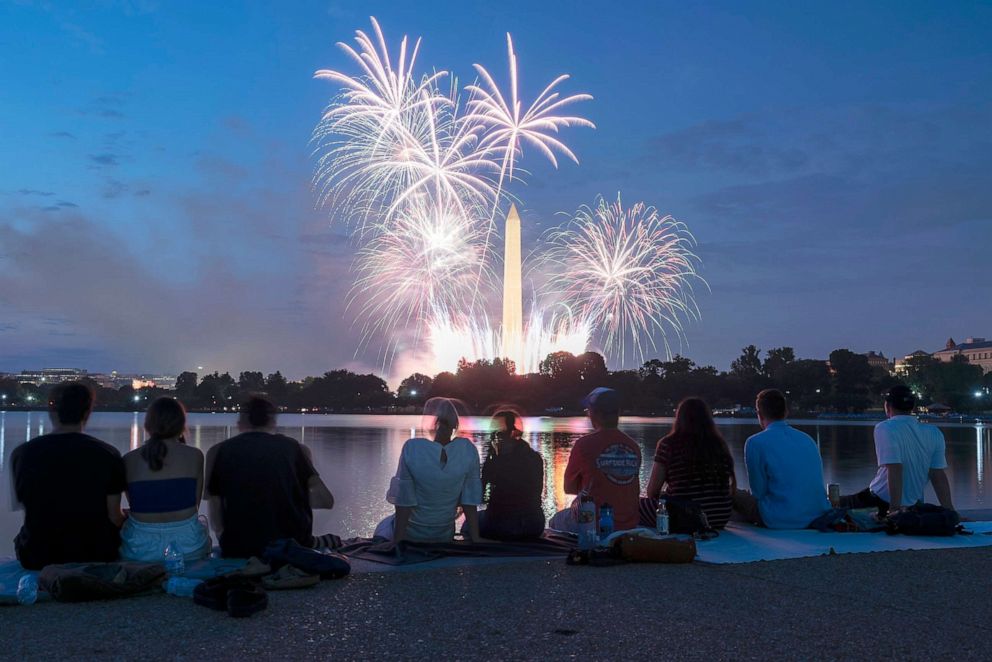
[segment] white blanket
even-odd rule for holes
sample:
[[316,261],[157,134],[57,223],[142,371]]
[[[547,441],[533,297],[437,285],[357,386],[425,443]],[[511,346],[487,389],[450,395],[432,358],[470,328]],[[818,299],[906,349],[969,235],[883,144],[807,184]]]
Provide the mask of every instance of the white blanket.
[[823,533],[813,530],[773,530],[731,522],[718,538],[706,541],[697,541],[698,556],[697,561],[706,563],[727,564],[809,557],[833,553],[840,554],[891,551],[963,548],[992,546],[992,522],[964,522],[964,527],[974,535],[957,535],[949,537],[920,537],[879,533]]

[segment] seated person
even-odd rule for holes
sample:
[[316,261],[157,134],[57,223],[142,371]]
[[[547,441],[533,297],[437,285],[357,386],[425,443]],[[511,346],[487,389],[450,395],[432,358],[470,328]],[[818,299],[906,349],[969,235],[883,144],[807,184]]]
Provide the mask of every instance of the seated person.
[[822,464],[818,448],[810,436],[789,426],[785,420],[788,410],[785,396],[779,390],[767,389],[758,394],[756,404],[759,421],[763,431],[749,437],[745,444],[745,460],[751,493],[736,489],[734,497],[734,508],[746,521],[773,529],[803,529],[830,508],[824,486]]
[[639,519],[639,473],[642,454],[637,443],[618,429],[620,410],[619,394],[615,390],[601,387],[593,390],[583,401],[594,432],[578,439],[571,450],[564,477],[564,490],[566,494],[577,495],[570,507],[556,513],[548,524],[550,529],[578,533],[578,510],[582,493],[591,496],[596,506],[596,517],[598,522],[600,506],[609,503],[614,511],[614,530],[625,530],[637,527]]
[[191,561],[209,556],[212,546],[208,531],[198,516],[204,477],[204,458],[201,450],[185,445],[186,412],[177,399],[162,396],[151,403],[146,413],[144,427],[149,437],[142,447],[124,455],[129,515],[121,531],[121,558],[128,560],[150,562],[161,561],[166,548],[173,543],[178,545],[186,560]]
[[478,450],[467,438],[454,436],[459,424],[459,417],[452,401],[445,398],[432,398],[425,403],[424,415],[433,434],[433,440],[420,437],[408,439],[402,447],[396,475],[392,478],[386,499],[395,506],[395,514],[384,519],[376,528],[374,536],[396,541],[407,540],[421,542],[450,542],[454,535],[459,505],[465,513],[464,530],[473,542],[481,540],[477,509],[482,500]]
[[309,451],[295,439],[276,433],[276,408],[269,400],[253,395],[241,406],[238,425],[239,434],[216,445],[207,454],[206,491],[210,501],[210,523],[218,537],[223,557],[262,556],[267,545],[276,540],[289,538],[306,547],[325,547],[340,542],[330,534],[317,537],[312,535],[313,508],[331,509],[334,503],[333,497],[314,468]]
[[678,406],[671,432],[658,442],[646,496],[641,503],[641,525],[654,528],[656,524],[656,511],[659,497],[670,497],[680,500],[691,500],[700,506],[711,528],[723,529],[732,515],[732,498],[735,488],[734,461],[726,442],[718,431],[709,408],[700,398],[686,398]]
[[544,531],[545,519],[541,504],[544,476],[544,464],[541,455],[533,450],[522,438],[522,431],[519,426],[520,417],[513,411],[500,411],[492,417],[500,429],[493,433],[490,453],[482,467],[483,493],[489,487],[488,507],[479,513],[479,526],[481,535],[485,538],[500,540],[516,540],[540,537]]
[[17,557],[24,568],[37,571],[47,565],[77,562],[105,562],[117,560],[120,543],[119,528],[124,519],[121,510],[121,493],[125,487],[125,472],[120,453],[114,447],[83,433],[95,402],[92,390],[83,383],[68,383],[54,387],[49,398],[49,414],[54,427],[53,432],[33,439],[16,448],[11,455],[13,502],[16,507],[22,506],[25,512],[24,523],[14,542]]
[[949,483],[946,473],[945,440],[938,426],[920,423],[912,413],[915,406],[915,398],[910,388],[902,384],[891,387],[883,396],[885,412],[888,418],[874,427],[874,438],[878,469],[868,488],[854,495],[841,497],[839,505],[848,508],[860,508],[877,507],[881,516],[924,500],[926,485],[930,481],[941,506],[954,510]]

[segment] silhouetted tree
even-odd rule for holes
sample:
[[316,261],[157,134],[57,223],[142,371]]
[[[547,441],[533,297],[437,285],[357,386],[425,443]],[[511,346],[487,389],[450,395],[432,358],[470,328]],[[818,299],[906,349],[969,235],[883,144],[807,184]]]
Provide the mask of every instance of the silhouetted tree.
[[265,390],[265,379],[262,372],[256,371],[245,371],[240,373],[238,381],[238,388],[242,395],[250,393],[261,392]]

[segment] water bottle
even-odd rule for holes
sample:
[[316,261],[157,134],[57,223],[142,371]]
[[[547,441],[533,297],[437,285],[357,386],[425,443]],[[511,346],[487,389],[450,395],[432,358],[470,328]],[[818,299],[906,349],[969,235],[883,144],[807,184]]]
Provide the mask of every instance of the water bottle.
[[27,573],[20,578],[17,586],[16,595],[18,604],[23,605],[30,605],[36,602],[38,594],[38,583],[36,573]]
[[170,577],[175,577],[184,575],[185,571],[185,564],[183,552],[176,541],[171,541],[164,550],[164,564],[166,571]]
[[580,506],[578,512],[578,542],[580,550],[589,550],[594,549],[597,545],[597,535],[596,506],[591,496],[583,494],[580,499]]
[[656,514],[656,530],[659,535],[669,535],[669,515],[666,504],[665,499],[660,498]]
[[599,536],[600,540],[604,539],[613,533],[614,525],[614,521],[613,508],[608,503],[604,503],[600,509],[599,530]]
[[203,581],[201,580],[177,576],[172,576],[167,581],[165,585],[165,591],[172,595],[182,597],[192,597],[195,588]]

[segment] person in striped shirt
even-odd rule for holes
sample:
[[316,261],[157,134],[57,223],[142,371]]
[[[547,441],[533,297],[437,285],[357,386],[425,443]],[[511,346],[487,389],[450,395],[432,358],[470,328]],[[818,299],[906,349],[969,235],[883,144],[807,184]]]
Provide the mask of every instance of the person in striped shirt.
[[732,495],[736,486],[733,459],[726,442],[717,430],[710,408],[702,399],[691,397],[683,400],[678,405],[672,431],[658,442],[646,496],[641,503],[641,519],[646,525],[653,526],[654,513],[659,497],[670,497],[682,500],[691,500],[698,504],[705,514],[710,526],[721,530],[730,518],[732,511]]

